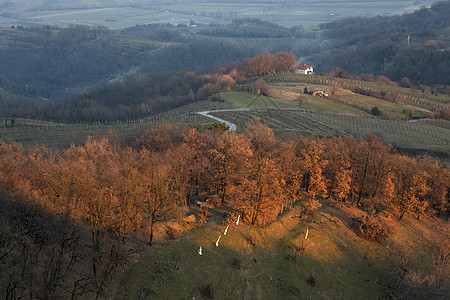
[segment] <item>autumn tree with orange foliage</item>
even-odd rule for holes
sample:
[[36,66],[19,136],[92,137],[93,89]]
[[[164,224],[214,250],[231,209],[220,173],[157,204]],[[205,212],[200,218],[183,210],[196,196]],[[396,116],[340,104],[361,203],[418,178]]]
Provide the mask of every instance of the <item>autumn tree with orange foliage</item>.
[[247,166],[252,155],[252,152],[249,141],[242,135],[237,135],[232,132],[224,132],[223,134],[219,135],[213,147],[210,151],[212,155],[212,172],[215,184],[215,188],[220,198],[225,202],[229,196],[230,190],[241,175],[244,174],[246,166]]
[[352,181],[352,171],[350,167],[350,160],[348,148],[348,143],[341,137],[335,137],[328,140],[324,140],[326,152],[324,153],[325,157],[328,162],[325,169],[325,173],[328,184],[328,198],[334,196],[337,201],[345,201],[349,194]]
[[250,142],[251,155],[248,160],[243,173],[238,178],[232,189],[234,199],[233,206],[243,212],[243,218],[252,224],[265,224],[275,218],[281,207],[282,188],[284,183],[280,177],[281,171],[275,159],[272,155],[274,148],[277,144],[277,140],[272,130],[257,120],[252,123],[244,134]]
[[320,195],[326,193],[326,183],[324,174],[325,168],[328,162],[323,154],[324,150],[324,144],[320,141],[313,139],[307,139],[303,145],[299,145],[299,155],[303,163],[302,167],[304,174],[304,186],[306,191],[310,196],[310,201],[313,201],[318,194]]
[[405,157],[401,157],[399,160],[399,168],[397,176],[395,204],[399,214],[400,221],[407,212],[414,212],[418,218],[424,213],[429,203],[424,198],[428,191],[427,180],[428,175],[426,171],[420,168],[415,159]]
[[288,52],[279,52],[274,54],[267,52],[264,54],[258,54],[251,58],[246,59],[237,63],[236,68],[240,74],[242,74],[246,77],[264,76],[273,73],[289,73],[292,69],[296,63],[297,59],[292,53]]

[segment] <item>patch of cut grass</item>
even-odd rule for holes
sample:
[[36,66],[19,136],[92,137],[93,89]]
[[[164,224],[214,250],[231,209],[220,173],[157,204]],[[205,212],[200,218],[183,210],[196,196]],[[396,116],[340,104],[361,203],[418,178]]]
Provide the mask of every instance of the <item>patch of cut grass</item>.
[[274,98],[247,92],[227,92],[225,93],[220,93],[220,97],[238,107],[247,108],[273,109],[294,109],[299,108],[298,104],[291,101],[286,101]]

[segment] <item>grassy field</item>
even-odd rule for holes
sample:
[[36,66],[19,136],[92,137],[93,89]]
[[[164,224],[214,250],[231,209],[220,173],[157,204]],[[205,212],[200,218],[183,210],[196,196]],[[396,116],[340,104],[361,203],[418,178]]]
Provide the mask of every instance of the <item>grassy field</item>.
[[134,1],[131,8],[129,1],[60,1],[56,3],[47,1],[32,3],[20,0],[8,1],[1,11],[0,25],[7,26],[28,23],[67,26],[75,24],[94,25],[101,25],[113,28],[120,28],[157,22],[177,24],[181,23],[188,24],[190,20],[207,23],[224,23],[229,22],[234,18],[257,18],[289,27],[300,25],[307,27],[315,26],[321,23],[328,22],[351,16],[367,16],[400,14],[418,7],[415,1],[410,0],[394,1],[376,0],[360,2],[340,0],[328,2],[269,2],[263,1],[248,3],[211,3],[187,1],[170,1],[158,3],[148,3],[148,1]]
[[[434,253],[433,245],[444,241],[449,234],[448,227],[436,220],[426,219],[419,221],[407,218],[402,224],[393,219],[387,220],[394,231],[393,237],[383,243],[372,243],[359,238],[349,227],[349,220],[344,216],[359,217],[364,213],[355,207],[339,207],[324,201],[319,213],[311,217],[295,218],[299,213],[295,208],[265,228],[259,228],[242,223],[237,226],[233,222],[226,236],[222,236],[218,248],[214,245],[219,235],[223,233],[224,227],[219,223],[220,217],[227,209],[219,207],[211,211],[213,215],[205,225],[186,231],[183,237],[171,241],[166,245],[154,248],[148,257],[130,269],[123,278],[123,298],[134,299],[148,297],[158,299],[202,299],[204,290],[209,285],[214,297],[220,299],[378,299],[391,296],[391,289],[399,281],[398,274],[402,259],[407,258],[409,272],[423,267],[426,262],[420,257],[425,253]],[[202,257],[197,252],[201,245],[203,249]],[[314,284],[310,283],[312,277],[316,278]],[[308,239],[304,238],[308,229]]]
[[[331,99],[317,97],[303,94],[303,86],[299,85],[295,85],[294,87],[278,86],[271,86],[271,97],[264,96],[246,92],[231,92],[221,93],[220,96],[228,102],[231,103],[237,107],[261,109],[274,109],[307,110],[328,112],[345,113],[365,116],[369,115],[367,113],[358,109],[338,102]],[[304,97],[301,104],[296,98],[300,95]]]
[[[271,97],[245,92],[223,92],[217,95],[224,101],[203,101],[194,103],[136,122],[129,122],[106,125],[94,125],[78,124],[72,125],[26,120],[15,120],[12,127],[10,118],[0,120],[0,138],[11,139],[28,145],[41,144],[52,146],[64,146],[83,143],[89,136],[96,138],[113,132],[120,137],[136,136],[154,123],[167,123],[179,126],[198,126],[215,122],[208,118],[195,113],[206,110],[217,110],[243,108],[249,111],[229,111],[211,112],[215,116],[236,124],[239,132],[244,130],[249,122],[258,118],[277,133],[296,132],[307,135],[325,136],[344,135],[366,138],[372,133],[380,137],[384,142],[413,153],[426,153],[439,156],[446,162],[450,158],[450,126],[448,121],[424,120],[408,121],[404,108],[411,107],[375,98],[353,93],[345,89],[305,82],[270,82]],[[324,98],[302,94],[305,86],[311,89],[317,88],[334,92],[334,97]],[[382,111],[383,118],[376,118],[367,112],[375,105]],[[414,116],[421,116],[421,108],[416,107]],[[298,96],[303,96],[302,104],[297,100]]]
[[298,103],[291,101],[283,99],[277,99],[272,97],[268,97],[247,92],[226,92],[224,93],[220,93],[220,97],[237,107],[250,108],[273,109],[292,109],[299,108]]

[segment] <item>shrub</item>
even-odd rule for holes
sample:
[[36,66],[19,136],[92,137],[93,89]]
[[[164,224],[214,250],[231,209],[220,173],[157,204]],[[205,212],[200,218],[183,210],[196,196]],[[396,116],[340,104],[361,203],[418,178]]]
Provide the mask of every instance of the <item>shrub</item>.
[[241,266],[241,259],[238,257],[236,257],[233,261],[233,263],[232,264],[235,269],[240,270]]
[[322,206],[318,200],[317,199],[313,199],[307,203],[304,207],[303,211],[305,214],[312,215],[316,214],[321,206]]
[[203,210],[201,212],[195,215],[195,219],[199,221],[198,222],[202,223],[207,221],[207,220],[211,215],[212,214],[207,211]]
[[380,109],[376,106],[374,106],[371,110],[371,114],[378,117],[379,115],[380,117],[381,113]]
[[371,215],[361,218],[353,219],[352,226],[355,231],[357,235],[367,240],[379,242],[385,239],[390,235],[391,231],[389,227],[386,222],[378,217],[373,215]]
[[227,212],[227,213],[224,214],[222,218],[221,225],[224,226],[230,225],[232,221],[233,216],[232,213]]
[[181,232],[176,228],[172,227],[169,227],[166,232],[168,236],[174,239],[179,237],[181,236]]
[[385,76],[381,75],[377,78],[376,82],[378,83],[394,86],[398,86],[398,84],[390,79],[391,78],[389,78]]
[[214,298],[214,290],[212,284],[208,284],[207,286],[201,289],[202,295],[206,298],[204,299],[209,299],[209,300]]

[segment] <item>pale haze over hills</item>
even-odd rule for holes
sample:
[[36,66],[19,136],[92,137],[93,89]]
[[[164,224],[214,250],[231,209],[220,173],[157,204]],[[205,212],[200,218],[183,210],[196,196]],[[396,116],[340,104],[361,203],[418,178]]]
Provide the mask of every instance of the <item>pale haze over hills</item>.
[[398,1],[371,0],[358,2],[347,0],[312,1],[299,0],[294,2],[284,1],[262,1],[258,0],[250,1],[214,1],[196,0],[166,1],[157,0],[149,1],[138,0],[134,1],[121,0],[115,1],[111,0],[101,1],[93,0],[89,1],[47,0],[34,1],[16,0],[0,0],[0,26],[31,25],[48,25],[67,26],[78,24],[93,26],[100,25],[115,29],[133,26],[137,24],[163,23],[180,24],[186,24],[192,22],[212,24],[227,23],[236,18],[257,18],[287,27],[300,26],[307,28],[315,26],[321,23],[339,20],[346,17],[355,16],[361,16],[370,17],[378,15],[397,15],[415,10],[422,6],[429,7],[436,0],[426,1],[421,0],[413,1],[409,0]]

